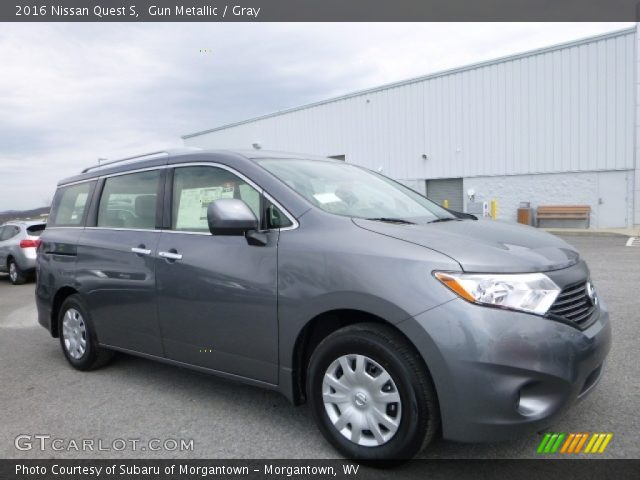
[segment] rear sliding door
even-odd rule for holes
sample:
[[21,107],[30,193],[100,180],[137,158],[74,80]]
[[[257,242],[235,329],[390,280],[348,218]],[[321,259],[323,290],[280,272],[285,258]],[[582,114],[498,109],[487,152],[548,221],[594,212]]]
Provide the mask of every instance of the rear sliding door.
[[81,237],[78,248],[78,274],[100,343],[129,350],[158,356],[162,356],[163,352],[157,318],[155,257],[160,234],[156,225],[160,225],[162,200],[163,170],[149,170],[108,177],[104,179],[97,209],[97,216],[94,227],[87,227]]

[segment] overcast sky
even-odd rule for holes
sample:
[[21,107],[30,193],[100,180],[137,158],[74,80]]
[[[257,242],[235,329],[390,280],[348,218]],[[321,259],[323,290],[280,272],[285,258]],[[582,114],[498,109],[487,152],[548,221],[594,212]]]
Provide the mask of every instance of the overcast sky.
[[97,162],[98,157],[111,159],[167,147],[182,146],[181,135],[359,90],[451,68],[632,26],[628,23],[400,24],[216,24],[191,23],[175,24],[90,24],[0,24],[0,211],[43,206],[52,197],[57,181]]

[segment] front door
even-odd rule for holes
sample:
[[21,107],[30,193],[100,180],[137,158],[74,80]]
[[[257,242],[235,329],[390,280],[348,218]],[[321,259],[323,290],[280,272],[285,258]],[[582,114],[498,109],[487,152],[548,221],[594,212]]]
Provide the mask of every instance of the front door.
[[244,236],[214,236],[209,233],[206,214],[208,204],[215,199],[227,197],[243,199],[260,219],[262,199],[260,192],[241,177],[223,167],[207,166],[185,166],[174,169],[172,184],[171,230],[161,233],[156,264],[159,321],[166,355],[170,359],[270,383],[277,384],[278,349],[277,300],[277,250],[278,230],[267,231],[264,236],[265,244],[248,241]]

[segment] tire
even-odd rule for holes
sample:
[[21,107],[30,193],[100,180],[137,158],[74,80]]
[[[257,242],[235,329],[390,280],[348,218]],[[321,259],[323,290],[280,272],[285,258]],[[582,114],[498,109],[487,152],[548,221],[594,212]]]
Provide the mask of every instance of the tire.
[[23,271],[20,268],[13,258],[10,258],[7,264],[8,271],[10,280],[13,285],[21,285],[25,283],[28,279],[28,275]]
[[97,369],[110,361],[115,353],[99,346],[88,310],[79,296],[75,294],[68,297],[63,303],[60,309],[58,318],[59,336],[62,349],[67,361],[76,369],[84,371]]
[[[369,323],[362,323],[343,328],[326,337],[313,352],[308,367],[307,396],[320,431],[329,442],[347,458],[365,462],[385,461],[384,465],[400,463],[412,458],[428,445],[439,429],[440,417],[436,393],[429,373],[420,356],[405,338],[388,326]],[[385,387],[371,386],[375,378]],[[352,420],[339,430],[345,422],[342,417]],[[351,371],[345,376],[343,364]],[[325,405],[324,394],[328,394],[329,403]],[[324,377],[328,372],[334,377],[329,380]],[[385,380],[384,371],[389,375],[391,382]],[[384,410],[385,416],[382,420],[378,413]]]

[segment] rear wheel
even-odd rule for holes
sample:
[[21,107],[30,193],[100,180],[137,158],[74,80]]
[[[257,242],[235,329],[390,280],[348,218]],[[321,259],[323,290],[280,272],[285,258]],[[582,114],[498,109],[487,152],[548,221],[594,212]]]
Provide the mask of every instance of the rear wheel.
[[63,302],[59,314],[59,327],[61,347],[69,363],[78,370],[92,370],[100,367],[107,363],[113,356],[113,352],[100,347],[97,341],[91,322],[90,316],[88,311],[78,295],[71,295]]
[[8,262],[8,271],[10,280],[13,285],[20,285],[26,282],[28,277],[26,273],[22,271],[18,265],[13,258],[10,258]]
[[347,457],[363,461],[372,460],[403,460],[412,458],[430,442],[438,429],[440,420],[435,390],[428,372],[417,352],[400,334],[388,326],[367,323],[353,325],[334,332],[322,341],[313,353],[309,363],[307,391],[316,420],[323,435],[334,447]]

